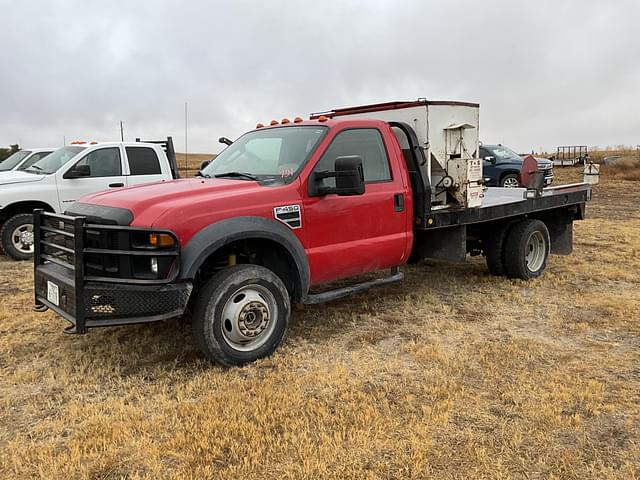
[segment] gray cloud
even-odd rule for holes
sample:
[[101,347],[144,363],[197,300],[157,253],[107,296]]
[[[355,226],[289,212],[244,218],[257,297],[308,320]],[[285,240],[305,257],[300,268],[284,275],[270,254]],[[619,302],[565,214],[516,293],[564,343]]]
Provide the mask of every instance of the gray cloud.
[[640,117],[634,112],[640,100],[640,44],[635,31],[640,5],[632,0],[610,2],[567,0],[562,2],[486,1],[281,1],[171,2],[167,1],[43,2],[0,1],[4,21],[0,36],[0,61],[4,68],[0,80],[0,144],[60,145],[63,139],[111,140],[119,138],[119,121],[123,119],[127,138],[173,135],[180,150],[184,148],[184,101],[189,105],[189,151],[216,152],[218,136],[235,137],[261,121],[358,103],[426,98],[477,101],[481,103],[481,137],[487,142],[503,142],[523,151],[571,143],[605,145],[640,143]]

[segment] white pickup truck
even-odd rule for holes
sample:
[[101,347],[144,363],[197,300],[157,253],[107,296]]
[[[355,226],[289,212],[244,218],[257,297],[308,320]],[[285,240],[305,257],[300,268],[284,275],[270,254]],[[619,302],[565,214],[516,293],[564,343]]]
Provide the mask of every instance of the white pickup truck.
[[32,148],[30,149],[25,149],[19,150],[14,153],[1,162],[0,163],[0,173],[18,170],[24,170],[26,169],[51,153],[57,149],[55,148]]
[[34,252],[32,211],[37,208],[56,213],[61,213],[77,200],[86,195],[109,189],[116,189],[151,182],[172,180],[179,177],[172,140],[169,136],[165,141],[139,142],[118,142],[83,144],[75,144],[58,149],[24,170],[7,172],[0,175],[0,246],[8,256],[16,260],[25,260],[31,258]]

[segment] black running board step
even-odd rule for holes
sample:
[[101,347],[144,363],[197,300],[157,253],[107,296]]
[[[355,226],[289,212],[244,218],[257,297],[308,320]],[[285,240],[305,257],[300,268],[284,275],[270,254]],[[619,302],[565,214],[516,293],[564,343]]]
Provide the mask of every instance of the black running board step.
[[334,300],[365,291],[375,287],[379,287],[398,282],[404,279],[404,275],[402,272],[398,271],[397,272],[388,277],[365,282],[358,284],[329,291],[316,294],[309,294],[306,298],[303,303],[314,305]]

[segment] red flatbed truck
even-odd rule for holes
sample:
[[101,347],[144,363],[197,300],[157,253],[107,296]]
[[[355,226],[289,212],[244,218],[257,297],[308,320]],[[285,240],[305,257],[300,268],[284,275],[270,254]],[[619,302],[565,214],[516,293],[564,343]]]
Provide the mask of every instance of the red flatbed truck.
[[[543,274],[549,253],[568,254],[572,249],[572,221],[582,219],[591,193],[589,185],[579,184],[550,188],[510,189],[484,188],[477,153],[477,105],[420,100],[334,110],[305,121],[299,118],[257,127],[232,143],[196,177],[94,194],[71,206],[63,215],[35,211],[35,299],[37,310],[51,309],[71,323],[65,332],[83,334],[92,328],[166,320],[191,309],[194,339],[208,358],[226,365],[241,365],[271,354],[283,340],[289,319],[291,303],[319,303],[403,279],[399,266],[424,257],[459,260],[470,254],[485,254],[491,274],[527,279]],[[314,294],[317,285],[388,268],[392,272],[382,278]]]

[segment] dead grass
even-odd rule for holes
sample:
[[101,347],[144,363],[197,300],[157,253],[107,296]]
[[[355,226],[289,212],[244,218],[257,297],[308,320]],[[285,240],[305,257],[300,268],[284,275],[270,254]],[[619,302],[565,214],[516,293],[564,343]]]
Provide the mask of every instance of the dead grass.
[[186,155],[183,153],[176,153],[176,161],[182,177],[193,177],[200,169],[202,162],[212,159],[215,155],[211,154],[188,153],[190,154]]
[[[432,262],[405,268],[405,283],[323,306],[295,308],[289,335],[281,349],[272,357],[240,369],[226,369],[206,363],[193,345],[187,320],[100,330],[78,338],[62,335],[63,321],[51,314],[31,313],[31,265],[0,260],[0,478],[194,478],[358,478],[631,479],[640,477],[640,235],[639,195],[633,183],[603,176],[589,210],[591,218],[575,225],[575,254],[553,258],[544,277],[528,283],[491,277],[479,257],[461,265]],[[556,169],[563,181],[579,179],[579,169]]]

